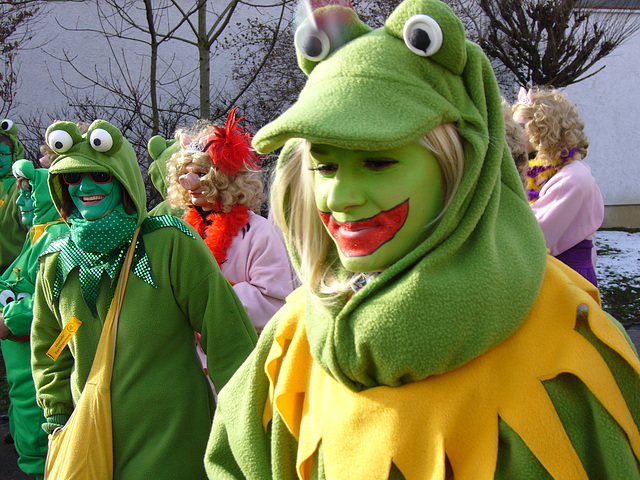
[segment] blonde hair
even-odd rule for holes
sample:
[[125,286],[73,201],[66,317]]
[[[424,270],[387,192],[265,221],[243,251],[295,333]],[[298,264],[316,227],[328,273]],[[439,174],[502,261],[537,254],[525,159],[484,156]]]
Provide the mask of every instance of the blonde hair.
[[584,132],[584,123],[581,119],[574,104],[569,101],[567,94],[552,88],[535,87],[532,91],[530,105],[516,103],[512,109],[513,113],[519,112],[521,116],[529,120],[524,127],[533,147],[537,150],[537,157],[543,165],[551,165],[556,163],[559,158],[567,156],[570,150],[577,149],[582,158],[586,157],[589,142]]
[[[204,195],[208,202],[212,203],[216,202],[224,211],[229,212],[236,204],[244,205],[251,210],[258,213],[263,200],[263,190],[262,171],[242,165],[237,173],[232,175],[226,175],[214,165],[208,153],[204,152],[190,152],[182,148],[171,156],[167,164],[167,199],[172,207],[181,210],[187,210],[192,206],[189,191],[181,186],[178,178],[186,172],[186,166],[193,162],[207,172],[200,180],[204,190]],[[194,142],[211,133],[211,125],[204,121],[199,121],[190,130],[180,129],[176,131],[175,137],[179,142],[181,135],[188,134]]]
[[[349,291],[353,282],[361,275],[345,271],[335,253],[333,240],[327,232],[317,212],[315,201],[313,175],[309,169],[311,165],[310,154],[311,142],[301,139],[286,153],[286,157],[275,171],[271,191],[271,203],[275,220],[289,241],[289,247],[299,263],[299,274],[303,284],[314,299],[326,305],[336,302],[340,296]],[[417,142],[428,149],[434,154],[440,165],[445,189],[442,212],[430,225],[435,225],[441,219],[459,187],[464,172],[464,152],[461,140],[455,125],[449,123],[438,126]]]
[[528,155],[526,149],[526,145],[523,136],[525,133],[522,128],[514,119],[511,105],[503,98],[502,103],[505,125],[506,141],[519,174],[522,183],[526,188],[527,182],[526,176],[528,164]]

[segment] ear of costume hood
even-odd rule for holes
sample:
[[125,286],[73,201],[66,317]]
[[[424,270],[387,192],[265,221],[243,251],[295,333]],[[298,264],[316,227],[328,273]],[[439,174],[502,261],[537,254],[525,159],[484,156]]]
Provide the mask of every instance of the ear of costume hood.
[[43,168],[35,168],[32,163],[26,160],[19,160],[14,163],[12,168],[15,177],[24,177],[28,179],[32,189],[32,196],[34,208],[34,216],[33,225],[45,224],[60,218],[57,210],[51,198],[48,186],[48,170]]
[[[85,134],[81,135],[75,124],[68,122],[58,122],[48,127],[46,136],[48,145],[56,151],[50,140],[54,132],[59,131],[68,132],[73,144],[56,159],[49,169],[49,187],[53,201],[59,212],[62,201],[62,174],[74,172],[108,172],[120,182],[131,198],[136,209],[138,218],[137,224],[141,225],[146,215],[146,193],[136,154],[131,144],[122,135],[119,129],[104,120],[95,120]],[[91,141],[97,136],[104,135],[106,131],[112,139],[114,145],[106,151],[98,151],[91,145]]]
[[167,174],[166,165],[172,155],[180,149],[180,144],[174,139],[167,140],[160,135],[156,135],[149,140],[147,148],[150,156],[154,159],[148,170],[149,175],[155,188],[159,191],[163,198],[166,198],[167,185],[166,180]]

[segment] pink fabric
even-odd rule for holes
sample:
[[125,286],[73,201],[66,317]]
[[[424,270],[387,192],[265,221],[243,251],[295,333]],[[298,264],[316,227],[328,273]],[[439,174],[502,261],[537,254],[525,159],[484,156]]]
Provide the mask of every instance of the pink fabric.
[[267,322],[285,302],[285,298],[292,292],[294,275],[282,237],[276,228],[266,219],[251,212],[249,222],[249,228],[242,229],[234,239],[227,252],[227,259],[221,266],[221,270],[224,276],[234,284],[233,288],[245,308],[258,333],[262,331]]
[[539,198],[531,206],[544,234],[547,246],[550,252],[554,257],[586,239],[594,240],[595,233],[602,224],[604,217],[604,205],[603,198],[589,167],[584,161],[575,161],[565,166],[546,183],[541,190]]

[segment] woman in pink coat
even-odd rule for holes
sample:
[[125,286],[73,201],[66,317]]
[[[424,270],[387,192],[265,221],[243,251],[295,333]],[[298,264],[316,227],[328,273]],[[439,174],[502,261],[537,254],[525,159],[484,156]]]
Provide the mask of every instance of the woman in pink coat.
[[551,254],[578,272],[597,287],[595,268],[596,259],[595,233],[602,224],[604,216],[604,202],[600,191],[588,165],[582,159],[586,156],[589,143],[584,133],[584,123],[580,118],[575,107],[569,100],[566,94],[552,88],[537,88],[527,91],[521,89],[518,102],[513,107],[514,119],[523,126],[528,151],[533,158],[529,161],[527,173],[527,191],[531,206],[544,234],[547,246]]

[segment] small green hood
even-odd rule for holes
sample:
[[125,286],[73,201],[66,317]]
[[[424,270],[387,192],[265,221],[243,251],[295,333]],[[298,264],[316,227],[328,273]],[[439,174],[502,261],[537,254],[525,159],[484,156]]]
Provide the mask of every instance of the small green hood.
[[23,177],[28,179],[32,189],[32,194],[34,209],[34,218],[33,225],[39,225],[51,222],[60,218],[60,216],[51,198],[48,185],[48,170],[43,168],[35,168],[32,162],[25,160],[18,160],[12,165],[13,174],[16,178]]
[[134,149],[117,128],[105,120],[96,120],[90,126],[87,132],[83,136],[75,124],[71,122],[56,122],[49,127],[46,132],[46,139],[48,146],[59,155],[49,169],[49,177],[48,181],[52,199],[59,211],[62,203],[62,195],[61,174],[75,172],[108,172],[120,182],[131,198],[137,211],[137,225],[140,226],[146,216],[146,194],[144,184]]
[[166,167],[167,163],[173,154],[180,149],[180,144],[174,139],[166,139],[160,135],[156,135],[150,139],[147,146],[149,154],[154,161],[150,166],[148,172],[156,189],[159,191],[163,198],[166,198],[167,185],[166,184],[167,171]]
[[[329,312],[306,302],[307,331],[313,355],[333,377],[355,390],[380,385],[398,385],[456,368],[503,341],[523,322],[537,297],[545,270],[546,250],[543,235],[527,201],[506,144],[500,92],[488,59],[478,46],[466,40],[462,24],[447,5],[437,0],[404,0],[380,29],[369,31],[365,28],[343,28],[354,36],[330,47],[325,59],[313,61],[303,55],[304,41],[296,41],[301,66],[310,77],[296,102],[278,118],[256,133],[253,146],[261,153],[267,153],[290,141],[280,154],[279,165],[288,161],[290,146],[299,138],[356,150],[386,150],[414,142],[442,123],[453,122],[458,126],[466,154],[465,170],[459,189],[434,233],[413,251],[390,267],[350,299],[339,311]],[[289,246],[294,261],[298,253]],[[323,15],[323,9],[316,11],[317,19]]]

